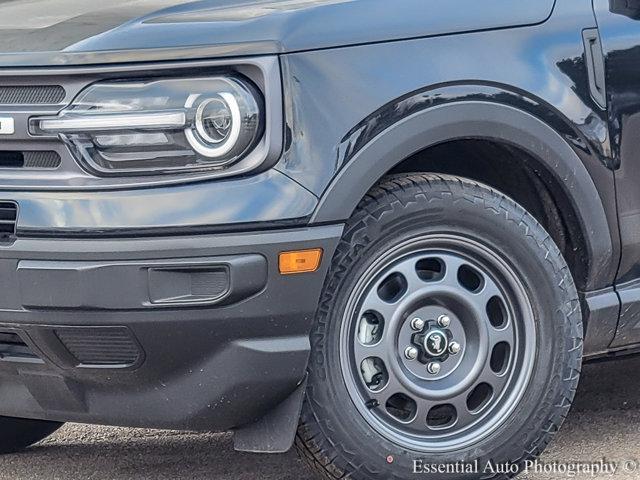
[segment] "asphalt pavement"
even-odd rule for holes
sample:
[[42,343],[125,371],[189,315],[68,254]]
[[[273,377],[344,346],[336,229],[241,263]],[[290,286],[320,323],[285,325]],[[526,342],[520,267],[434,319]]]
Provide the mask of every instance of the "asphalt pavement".
[[[68,424],[48,439],[22,453],[0,457],[0,480],[44,479],[77,480],[98,479],[102,480],[149,479],[193,480],[197,479],[228,480],[303,480],[312,478],[294,452],[275,456],[238,453],[233,450],[231,435],[225,434],[201,434],[91,426]],[[574,478],[608,478],[628,480],[640,479],[640,357],[586,365],[577,397],[568,420],[538,467],[539,471],[520,476],[521,480],[556,480],[572,477],[562,469],[573,469]],[[604,460],[610,471],[591,476],[592,472]]]

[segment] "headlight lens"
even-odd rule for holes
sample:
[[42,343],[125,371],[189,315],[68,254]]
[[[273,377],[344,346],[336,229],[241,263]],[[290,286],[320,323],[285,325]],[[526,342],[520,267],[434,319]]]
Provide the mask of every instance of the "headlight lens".
[[186,136],[193,148],[204,156],[214,158],[226,155],[238,142],[241,132],[241,113],[238,104],[233,95],[224,92],[215,97],[200,101],[196,109],[195,118],[195,128],[186,130]]
[[212,77],[214,78],[169,79],[133,82],[109,82],[94,84],[82,92],[71,105],[55,117],[32,118],[32,130],[34,134],[57,134],[67,143],[78,160],[94,172],[105,175],[146,174],[226,168],[242,158],[259,142],[264,130],[264,103],[259,91],[251,84],[240,77]]

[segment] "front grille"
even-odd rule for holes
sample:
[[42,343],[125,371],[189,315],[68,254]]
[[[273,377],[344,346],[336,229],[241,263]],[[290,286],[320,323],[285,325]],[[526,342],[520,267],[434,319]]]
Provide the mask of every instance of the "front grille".
[[14,241],[15,236],[17,217],[17,205],[12,202],[0,202],[0,242]]
[[4,86],[0,87],[0,105],[34,105],[59,104],[65,99],[66,93],[63,87],[58,85],[31,85],[27,86]]
[[61,163],[61,159],[57,152],[51,151],[0,151],[0,169],[55,169],[59,167]]
[[87,368],[98,368],[102,367],[119,368],[129,367],[139,363],[142,355],[140,349],[131,332],[125,327],[66,327],[55,329],[56,335],[70,353],[78,362],[77,366]]

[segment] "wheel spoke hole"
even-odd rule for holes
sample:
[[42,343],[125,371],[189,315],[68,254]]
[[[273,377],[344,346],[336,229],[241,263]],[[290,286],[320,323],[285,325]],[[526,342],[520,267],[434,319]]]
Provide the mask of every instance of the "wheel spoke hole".
[[416,273],[420,279],[426,282],[432,282],[441,280],[445,274],[445,266],[443,261],[438,258],[426,258],[419,260],[416,264]]
[[451,427],[457,421],[457,412],[455,406],[448,404],[434,406],[428,413],[427,418],[427,425],[433,429],[445,429]]
[[489,403],[493,396],[493,387],[486,383],[480,383],[474,388],[467,398],[467,406],[468,410],[472,413],[476,413],[480,411]]
[[464,288],[469,291],[473,293],[477,293],[483,288],[484,284],[484,280],[482,274],[474,268],[468,265],[462,265],[458,270],[457,277],[459,284]]
[[486,311],[490,322],[493,327],[497,329],[501,329],[507,326],[508,320],[508,314],[505,306],[501,298],[497,296],[492,296],[488,302],[486,307]]
[[408,284],[406,278],[401,273],[395,272],[387,276],[379,285],[377,291],[379,297],[384,301],[388,303],[395,303],[407,292]]
[[371,346],[379,343],[383,335],[384,327],[384,320],[378,312],[370,311],[366,311],[361,317],[358,328],[358,338],[361,344],[365,346]]
[[415,417],[417,410],[417,405],[415,401],[406,395],[401,393],[396,393],[387,400],[385,407],[388,413],[393,417],[402,422],[409,422]]
[[510,345],[506,342],[499,342],[493,348],[490,360],[490,367],[493,372],[497,374],[503,374],[506,370],[508,366],[511,349]]
[[384,363],[380,358],[374,357],[368,357],[362,361],[360,368],[362,377],[368,389],[374,392],[377,392],[383,389],[387,384],[389,379],[388,372]]

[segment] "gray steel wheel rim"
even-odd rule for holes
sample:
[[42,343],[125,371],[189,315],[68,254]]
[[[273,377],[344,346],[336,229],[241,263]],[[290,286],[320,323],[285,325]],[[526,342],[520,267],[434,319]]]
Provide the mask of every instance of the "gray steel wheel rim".
[[[355,406],[369,425],[386,439],[402,447],[425,452],[443,452],[461,449],[480,442],[506,423],[525,393],[535,362],[537,343],[534,315],[525,287],[507,260],[494,250],[477,241],[451,234],[432,234],[413,238],[391,248],[370,264],[360,276],[348,299],[340,332],[340,363],[346,387]],[[416,311],[430,313],[430,309],[454,312],[458,335],[462,327],[463,350],[456,356],[448,354],[446,360],[437,360],[443,365],[454,360],[436,376],[420,370],[424,357],[414,365],[403,354],[402,347],[406,344],[407,326]],[[373,391],[364,379],[362,360],[373,357],[381,360],[386,368],[387,379],[381,389]],[[363,344],[359,332],[363,331],[363,313],[372,311],[379,313],[383,319],[382,336],[371,344]],[[407,291],[398,298],[384,302],[376,289],[393,273],[400,273],[407,281]],[[419,261],[434,258],[444,261],[444,276],[426,281],[417,275],[415,266]],[[490,322],[486,302],[496,296],[500,298],[506,310],[507,326],[496,327]],[[464,264],[482,275],[483,287],[473,293],[461,285],[458,273]],[[389,412],[405,411],[387,403],[398,392],[415,401],[415,413],[408,419],[395,416]],[[457,417],[453,424],[433,426],[431,412],[440,405],[454,405]],[[469,397],[482,382],[490,385],[492,392],[478,410],[469,410]],[[510,347],[506,364],[498,374],[492,368],[494,347],[499,343],[507,343]],[[433,330],[431,318],[426,332]],[[420,345],[427,344],[423,334]],[[439,422],[444,415],[435,415]],[[415,346],[415,336],[409,343]]]

